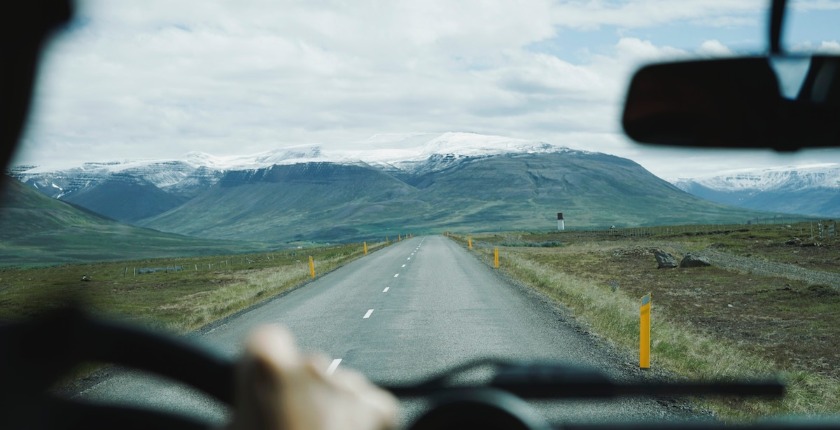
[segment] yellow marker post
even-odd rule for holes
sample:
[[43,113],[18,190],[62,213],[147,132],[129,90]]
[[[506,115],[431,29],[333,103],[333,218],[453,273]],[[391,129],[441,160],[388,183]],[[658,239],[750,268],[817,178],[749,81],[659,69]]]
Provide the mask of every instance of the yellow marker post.
[[368,248],[366,242],[363,242],[364,255],[367,255],[368,253]]
[[499,268],[499,251],[497,247],[495,248],[494,249],[494,268]]
[[398,234],[398,242],[401,241],[401,236],[402,235]]
[[650,337],[650,324],[651,302],[651,293],[649,293],[641,298],[640,315],[640,369],[650,369],[650,348],[651,344]]
[[309,256],[309,266],[310,274],[312,278],[315,278],[316,275],[315,272],[314,260],[312,256]]
[[471,237],[468,237],[468,249],[473,249],[472,241]]

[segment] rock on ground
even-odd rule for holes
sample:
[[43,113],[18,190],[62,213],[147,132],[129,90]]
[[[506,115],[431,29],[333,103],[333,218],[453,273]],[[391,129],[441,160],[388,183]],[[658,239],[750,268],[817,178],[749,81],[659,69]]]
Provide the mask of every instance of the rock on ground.
[[666,252],[659,249],[654,249],[653,252],[657,262],[659,268],[675,268],[678,266],[676,258],[672,255]]
[[685,255],[681,262],[680,261],[679,267],[683,268],[702,267],[710,266],[711,264],[708,259],[702,256],[694,255],[689,253]]

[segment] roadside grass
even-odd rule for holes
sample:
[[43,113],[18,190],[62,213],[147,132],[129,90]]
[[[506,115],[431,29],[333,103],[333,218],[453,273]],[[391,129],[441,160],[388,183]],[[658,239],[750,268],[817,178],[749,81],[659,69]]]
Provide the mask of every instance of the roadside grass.
[[[307,257],[314,256],[317,276],[321,275],[364,255],[361,243],[254,254],[180,258],[170,258],[68,265],[34,268],[0,268],[0,320],[14,320],[32,316],[73,301],[96,313],[123,318],[151,327],[182,333],[189,332],[283,293],[310,280]],[[369,252],[384,247],[386,243],[369,244]],[[140,273],[149,269],[163,269],[148,273]],[[82,276],[87,276],[90,281],[82,281]]]
[[[489,265],[492,260],[492,247],[500,247],[502,270],[571,310],[577,319],[597,334],[637,357],[638,351],[639,297],[648,292],[653,292],[652,366],[678,378],[701,379],[754,378],[780,374],[788,388],[788,395],[781,401],[742,400],[732,399],[702,401],[723,419],[740,420],[783,414],[806,414],[837,413],[840,409],[840,356],[834,340],[840,338],[840,293],[830,287],[709,267],[689,269],[658,269],[649,248],[664,243],[663,237],[685,249],[700,250],[713,245],[718,249],[748,247],[756,258],[778,261],[764,255],[750,233],[734,238],[731,232],[715,232],[700,235],[650,235],[627,237],[613,234],[561,233],[504,233],[473,236],[474,251]],[[788,232],[772,233],[773,227],[760,226],[766,247],[772,247]],[[561,247],[516,246],[507,248],[501,244],[561,242]],[[834,258],[830,247],[821,246],[816,259]],[[449,236],[465,245],[464,236]]]
[[[611,242],[619,243],[627,240],[676,241],[692,250],[698,250],[710,247],[722,248],[734,254],[748,257],[757,256],[770,261],[794,264],[806,268],[840,273],[840,252],[835,252],[840,245],[840,233],[837,229],[835,221],[814,221],[788,224],[720,225],[689,225],[644,227],[594,231],[507,232],[481,234],[482,241],[498,245],[522,243],[551,243],[556,244],[571,243],[580,244],[593,241],[601,247]],[[820,233],[820,223],[824,227]]]

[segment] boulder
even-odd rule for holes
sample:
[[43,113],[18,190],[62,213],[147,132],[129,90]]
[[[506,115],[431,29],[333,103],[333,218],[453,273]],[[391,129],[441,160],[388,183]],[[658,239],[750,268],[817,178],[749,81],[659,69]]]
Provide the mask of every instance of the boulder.
[[672,255],[664,251],[658,249],[654,249],[653,252],[657,262],[659,268],[675,268],[678,266],[676,258]]
[[685,255],[679,265],[681,268],[702,267],[710,266],[712,264],[705,257],[691,254],[690,253]]

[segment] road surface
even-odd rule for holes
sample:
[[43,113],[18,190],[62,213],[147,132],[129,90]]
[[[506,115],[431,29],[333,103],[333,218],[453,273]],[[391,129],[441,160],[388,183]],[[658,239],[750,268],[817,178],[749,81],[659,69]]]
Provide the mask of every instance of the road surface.
[[[241,343],[251,329],[259,324],[276,323],[290,327],[303,349],[322,351],[331,358],[330,367],[347,366],[360,370],[372,380],[389,383],[411,381],[474,358],[497,357],[528,360],[550,359],[594,366],[617,378],[627,377],[615,353],[574,328],[553,306],[509,283],[454,242],[441,235],[405,240],[355,261],[281,297],[224,322],[199,337],[200,342],[231,356],[237,354]],[[148,405],[223,421],[226,417],[225,409],[211,399],[182,387],[145,375],[117,372],[79,395],[91,400]],[[539,403],[537,408],[550,419],[582,421],[665,419],[685,417],[683,412],[651,400],[629,400],[607,405],[581,402]],[[401,418],[403,423],[410,422],[423,407],[422,402],[404,402]]]

